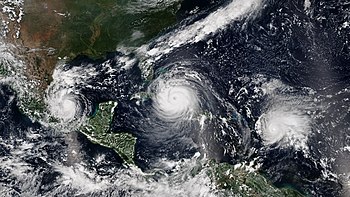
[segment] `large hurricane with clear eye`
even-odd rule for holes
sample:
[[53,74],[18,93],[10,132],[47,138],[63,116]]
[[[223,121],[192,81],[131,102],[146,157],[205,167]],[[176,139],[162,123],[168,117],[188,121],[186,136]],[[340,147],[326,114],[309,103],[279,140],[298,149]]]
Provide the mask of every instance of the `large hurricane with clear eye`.
[[191,119],[198,109],[198,100],[197,91],[190,83],[183,79],[173,79],[168,81],[160,80],[157,88],[158,88],[154,96],[154,102],[153,106],[155,111],[161,118],[165,120],[174,121],[178,119]]
[[179,123],[186,121],[196,120],[200,114],[211,109],[212,104],[209,98],[212,95],[210,91],[210,85],[204,80],[204,76],[194,70],[192,70],[188,67],[184,66],[175,66],[159,76],[150,86],[148,91],[152,96],[152,112],[160,119],[165,122]]
[[202,67],[205,62],[193,61],[178,61],[178,62],[170,64],[157,68],[155,74],[155,79],[148,85],[147,92],[148,97],[146,98],[138,110],[135,106],[129,110],[137,109],[135,114],[141,112],[143,116],[137,118],[138,124],[133,124],[139,131],[135,133],[142,144],[138,147],[137,151],[144,161],[150,162],[150,166],[159,159],[154,156],[173,159],[190,158],[197,152],[201,152],[203,157],[218,158],[222,157],[222,152],[216,140],[217,128],[220,124],[215,117],[218,117],[223,107],[213,85],[207,70]]
[[187,121],[195,119],[198,114],[203,110],[203,101],[208,95],[207,90],[201,85],[205,85],[205,83],[201,84],[202,79],[199,73],[192,71],[187,68],[183,67],[178,67],[170,70],[166,73],[157,78],[151,85],[149,89],[152,95],[152,106],[153,112],[157,117],[166,122],[176,122]]

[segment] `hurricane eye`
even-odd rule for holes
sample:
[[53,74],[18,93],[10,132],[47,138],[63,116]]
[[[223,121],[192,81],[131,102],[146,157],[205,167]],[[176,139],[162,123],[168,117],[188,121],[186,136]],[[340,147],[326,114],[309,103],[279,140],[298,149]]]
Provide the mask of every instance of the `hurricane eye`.
[[191,109],[198,110],[199,106],[198,102],[200,102],[196,94],[197,90],[190,86],[191,85],[186,84],[184,80],[177,79],[173,79],[169,78],[171,79],[157,81],[159,84],[155,90],[155,95],[153,99],[154,100],[153,105],[154,113],[166,121],[173,121],[187,119],[192,116],[194,111]]
[[49,111],[53,117],[63,123],[75,123],[79,124],[84,121],[84,117],[88,116],[91,112],[92,105],[90,101],[84,95],[80,93],[79,89],[78,84],[84,82],[84,75],[80,75],[80,71],[72,70],[65,70],[63,66],[58,68],[53,75],[54,80],[48,88],[46,94],[46,102]]

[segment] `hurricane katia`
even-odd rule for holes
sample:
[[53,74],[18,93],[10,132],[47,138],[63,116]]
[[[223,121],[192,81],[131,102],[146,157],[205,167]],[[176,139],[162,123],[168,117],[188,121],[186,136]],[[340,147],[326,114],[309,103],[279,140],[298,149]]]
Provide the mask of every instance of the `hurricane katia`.
[[83,69],[79,67],[75,67],[69,70],[65,69],[64,65],[60,65],[55,71],[53,75],[53,81],[47,90],[47,94],[46,101],[49,110],[52,115],[57,119],[63,122],[70,122],[75,121],[79,119],[83,121],[84,117],[91,111],[91,103],[84,95],[80,93],[79,88],[84,87],[87,80],[88,79],[95,74],[94,68],[87,68],[91,73],[84,73]]
[[55,117],[60,119],[65,122],[67,122],[73,120],[83,109],[82,103],[80,103],[79,99],[79,95],[70,92],[70,90],[64,89],[62,89],[51,97],[49,102],[50,104],[49,108],[51,112]]

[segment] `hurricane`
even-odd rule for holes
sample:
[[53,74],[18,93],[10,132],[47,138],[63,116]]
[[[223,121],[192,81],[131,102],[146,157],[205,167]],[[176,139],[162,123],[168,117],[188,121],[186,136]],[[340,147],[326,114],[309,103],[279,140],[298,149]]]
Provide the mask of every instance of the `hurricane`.
[[60,121],[65,122],[70,122],[75,121],[79,123],[78,125],[84,121],[77,121],[82,120],[86,117],[93,111],[93,107],[91,101],[82,94],[79,89],[85,84],[87,79],[93,75],[93,68],[90,68],[91,73],[87,75],[81,75],[81,72],[79,68],[76,68],[72,70],[64,70],[64,63],[59,68],[53,75],[54,81],[51,85],[47,90],[47,94],[46,103],[48,106],[49,111],[52,116]]
[[64,122],[73,121],[74,119],[81,118],[85,115],[87,115],[86,109],[84,109],[89,107],[88,102],[84,96],[77,94],[79,93],[69,92],[69,90],[61,90],[52,95],[53,96],[49,98],[48,102],[50,106],[50,111],[54,117],[58,118],[64,121]]
[[[132,99],[129,106],[121,106],[116,108],[118,115],[116,120],[120,120],[125,116],[121,115],[127,111],[134,113],[140,113],[139,118],[133,120],[132,127],[128,124],[116,124],[118,129],[130,130],[134,130],[133,134],[137,136],[142,142],[135,152],[140,152],[140,160],[157,166],[158,158],[153,157],[156,155],[169,159],[171,158],[177,160],[183,157],[193,157],[195,153],[200,152],[203,157],[211,156],[217,159],[222,157],[222,147],[219,146],[215,147],[218,143],[215,139],[217,132],[211,129],[220,123],[213,120],[221,114],[225,117],[225,106],[219,102],[220,99],[206,71],[201,69],[199,62],[193,61],[178,61],[176,62],[168,62],[157,68],[152,82],[146,85],[145,92],[140,93],[136,100]],[[233,134],[233,131],[228,128],[227,133]]]
[[256,122],[256,130],[262,137],[266,146],[275,145],[285,147],[291,146],[297,149],[307,151],[308,147],[307,145],[308,137],[312,132],[314,117],[312,113],[321,108],[321,106],[316,106],[311,102],[313,94],[308,91],[299,91],[285,85],[280,82],[275,80],[264,84],[261,88],[265,95],[268,97],[262,114]]
[[195,111],[198,107],[198,99],[195,92],[191,87],[186,87],[190,84],[186,84],[186,82],[179,80],[173,80],[169,82],[159,82],[159,90],[155,93],[156,95],[154,99],[155,101],[154,105],[155,113],[157,113],[165,119],[171,120],[175,120],[179,118],[186,119],[191,119]]
[[204,100],[207,97],[208,87],[204,86],[207,84],[201,84],[202,80],[197,72],[191,71],[187,68],[183,67],[179,67],[175,68],[172,68],[164,74],[159,76],[150,86],[148,92],[153,95],[152,100],[152,106],[154,110],[154,113],[158,115],[163,120],[172,122],[183,121],[188,121],[198,119],[199,114],[205,110]]
[[[279,107],[274,109],[270,109],[269,111],[262,115],[259,121],[261,125],[258,126],[258,130],[261,130],[265,143],[268,145],[283,141],[284,140],[294,140],[292,139],[298,140],[307,138],[307,135],[310,131],[310,124],[307,116],[296,110],[291,109],[282,107]],[[294,144],[292,141],[290,144]]]
[[110,197],[127,196],[198,196],[202,197],[241,196],[284,197],[325,196],[344,197],[350,195],[350,125],[349,121],[350,109],[350,46],[349,3],[345,1],[305,0],[270,1],[264,0],[188,0],[96,1],[70,0],[54,1],[47,0],[44,4],[33,1],[0,2],[0,9],[0,113],[0,194],[5,197],[22,196],[106,196]]

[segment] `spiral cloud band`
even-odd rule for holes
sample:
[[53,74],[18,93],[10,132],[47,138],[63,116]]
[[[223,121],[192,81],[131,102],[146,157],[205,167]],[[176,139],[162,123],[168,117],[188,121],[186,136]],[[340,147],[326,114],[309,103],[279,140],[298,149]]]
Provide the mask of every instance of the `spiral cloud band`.
[[150,85],[149,92],[152,96],[153,105],[152,105],[153,113],[162,120],[166,122],[179,122],[189,120],[196,119],[198,115],[206,109],[210,103],[204,102],[209,96],[208,87],[205,87],[209,84],[204,83],[203,76],[199,73],[195,71],[185,67],[180,66],[171,69],[166,73],[160,76]]
[[[85,86],[86,81],[90,76],[86,74],[84,76],[84,70],[78,67],[73,67],[75,69],[67,70],[63,67],[66,65],[60,65],[55,71],[53,75],[53,81],[47,90],[46,103],[51,114],[57,119],[62,122],[66,122],[67,123],[81,119],[87,115],[91,112],[91,103],[84,95],[80,93],[79,89]],[[91,72],[90,75],[94,75],[94,72]],[[89,70],[93,71],[92,69]]]
[[198,108],[198,99],[196,90],[191,87],[190,84],[183,80],[177,79],[166,81],[160,81],[158,86],[158,90],[155,94],[154,100],[155,100],[153,107],[154,107],[155,111],[158,115],[164,119],[171,120],[175,120],[180,118],[185,119],[190,119]]

